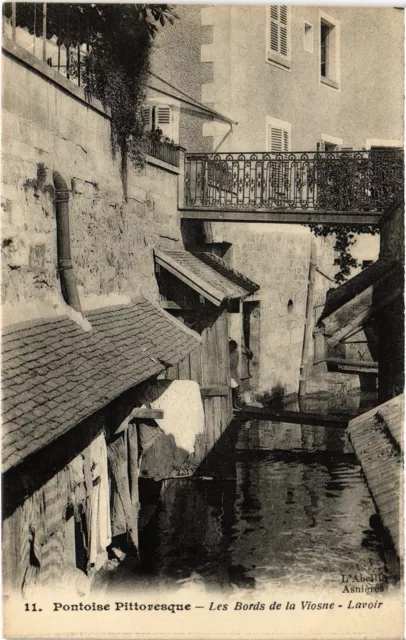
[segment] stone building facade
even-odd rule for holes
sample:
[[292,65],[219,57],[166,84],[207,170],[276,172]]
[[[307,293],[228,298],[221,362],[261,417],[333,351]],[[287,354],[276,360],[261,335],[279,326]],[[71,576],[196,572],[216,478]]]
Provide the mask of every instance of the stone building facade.
[[[368,148],[372,146],[401,146],[403,139],[402,111],[403,99],[403,10],[391,8],[321,7],[281,7],[274,19],[275,5],[180,5],[176,7],[179,18],[174,25],[160,32],[153,51],[152,71],[193,98],[231,118],[236,124],[232,126],[207,117],[198,134],[211,142],[207,150],[245,152],[269,150],[268,128],[272,119],[283,122],[288,135],[289,150],[315,151],[318,143],[356,148]],[[285,29],[287,41],[285,55],[272,49],[270,21],[281,35]],[[190,151],[200,150],[202,144],[199,139],[180,135],[180,142]],[[328,69],[321,71],[321,49],[325,49],[330,60]],[[322,25],[327,25],[329,32],[326,42],[322,42]]]
[[[153,71],[168,83],[185,91],[177,94],[173,133],[188,152],[306,151],[369,148],[373,146],[403,146],[402,108],[403,100],[403,11],[391,8],[302,7],[245,5],[181,6],[177,7],[179,17],[174,26],[160,32],[153,54]],[[312,236],[309,230],[299,226],[247,225],[215,222],[206,236],[214,243],[232,242],[233,248],[228,255],[234,267],[247,269],[251,277],[261,285],[260,373],[257,385],[263,391],[281,383],[288,393],[298,391]],[[333,278],[338,269],[334,264],[333,239],[315,241],[316,271],[313,317],[324,302],[326,291],[334,285]],[[359,261],[376,259],[379,248],[379,237],[361,237],[354,250]],[[184,101],[187,96],[229,118],[232,122],[193,110]],[[161,94],[150,92],[150,101],[165,100],[164,92],[174,93],[169,84],[160,84]],[[353,387],[355,381],[348,375],[345,383]],[[235,318],[230,330],[236,334]],[[200,55],[196,44],[200,39]]]

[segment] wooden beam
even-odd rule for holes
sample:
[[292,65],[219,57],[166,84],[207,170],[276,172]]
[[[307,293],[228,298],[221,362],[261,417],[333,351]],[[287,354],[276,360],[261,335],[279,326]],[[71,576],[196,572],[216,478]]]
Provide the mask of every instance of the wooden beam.
[[133,409],[130,415],[130,420],[137,419],[162,419],[164,416],[164,410],[145,408],[147,407],[138,407]]
[[338,371],[344,373],[354,374],[361,373],[371,374],[378,375],[378,362],[358,361],[350,361],[345,359],[335,358],[327,358],[326,363],[329,371]]
[[116,430],[115,433],[116,435],[125,431],[128,429],[130,422],[137,420],[156,419],[160,419],[164,417],[164,411],[157,409],[152,409],[145,407],[138,407],[133,409],[129,417],[124,420]]
[[335,427],[345,429],[351,419],[355,417],[354,415],[321,414],[284,410],[278,411],[271,408],[261,407],[254,407],[246,406],[239,410],[234,412],[233,419],[238,422],[241,421],[245,422],[251,420],[259,420],[264,422],[263,427],[266,428],[267,422],[272,421],[283,423],[288,423],[300,425],[310,425],[328,427]]
[[203,387],[200,389],[202,398],[203,397],[211,397],[228,396],[230,387],[226,386],[213,386],[209,387]]
[[323,320],[324,330],[328,344],[333,347],[358,333],[360,327],[364,325],[371,315],[376,313],[402,295],[402,289],[397,287],[393,290],[388,290],[387,295],[378,302],[372,299],[375,295],[377,283],[362,292]]
[[377,368],[378,365],[377,362],[371,361],[355,361],[349,360],[342,358],[326,358],[327,363],[337,364],[341,364],[351,366],[363,366],[364,368],[368,368],[372,369]]
[[299,210],[285,211],[271,210],[267,211],[262,209],[257,210],[249,209],[206,209],[202,207],[201,209],[191,208],[181,208],[181,218],[186,219],[196,219],[209,222],[221,221],[226,222],[273,223],[278,224],[282,223],[291,224],[323,224],[378,225],[378,224],[384,212],[373,212],[323,211],[305,211]]
[[163,309],[173,311],[190,311],[193,309],[189,307],[181,307],[180,305],[173,301],[165,300],[160,300],[160,305]]

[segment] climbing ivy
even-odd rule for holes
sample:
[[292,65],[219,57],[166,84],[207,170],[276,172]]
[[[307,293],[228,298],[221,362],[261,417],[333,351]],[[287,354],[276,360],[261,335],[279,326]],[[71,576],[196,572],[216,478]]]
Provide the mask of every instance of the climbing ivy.
[[[123,184],[126,185],[127,157],[136,165],[142,165],[144,161],[145,134],[142,111],[145,99],[150,53],[153,40],[159,28],[169,23],[173,24],[176,17],[172,6],[164,4],[76,4],[48,3],[47,8],[47,39],[53,38],[56,44],[71,47],[86,44],[87,53],[80,69],[81,83],[87,92],[100,100],[111,111],[111,139],[113,153],[120,149]],[[18,26],[28,28],[29,32],[38,36],[42,36],[41,3],[17,3],[16,20]],[[4,3],[2,13],[11,18],[11,3]],[[71,74],[78,74],[75,56],[72,55]]]
[[343,283],[351,273],[351,269],[362,266],[351,254],[351,249],[356,243],[356,235],[363,234],[377,235],[380,231],[376,226],[370,225],[357,226],[345,225],[323,225],[312,224],[308,225],[316,237],[320,237],[335,236],[334,250],[339,254],[334,260],[334,264],[340,268],[333,278],[338,285]]

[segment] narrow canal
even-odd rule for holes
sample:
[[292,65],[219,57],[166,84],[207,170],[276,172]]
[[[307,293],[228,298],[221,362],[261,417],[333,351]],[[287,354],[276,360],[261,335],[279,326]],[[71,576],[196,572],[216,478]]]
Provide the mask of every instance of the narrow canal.
[[254,592],[262,589],[299,587],[314,589],[340,588],[342,574],[358,572],[363,575],[380,574],[383,586],[387,580],[383,545],[369,522],[375,511],[359,465],[342,429],[254,421],[240,425],[233,435],[232,462],[224,479],[207,475],[200,479],[170,479],[156,512],[142,533],[140,541],[141,566],[135,575],[122,576],[121,587],[156,587],[169,589],[196,583],[210,591],[241,589]]

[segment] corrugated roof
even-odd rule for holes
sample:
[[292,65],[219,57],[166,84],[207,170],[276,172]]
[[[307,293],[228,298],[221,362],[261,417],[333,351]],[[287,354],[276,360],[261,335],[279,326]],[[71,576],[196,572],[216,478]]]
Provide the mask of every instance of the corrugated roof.
[[126,390],[163,371],[167,363],[176,364],[200,344],[199,336],[157,306],[145,300],[139,300],[128,305],[106,308],[90,312],[87,316],[92,326],[92,331],[87,332],[67,317],[25,323],[8,327],[3,334],[2,376],[3,404],[3,472],[16,465],[29,455],[37,451],[110,402]]
[[231,268],[220,258],[207,252],[194,252],[180,251],[155,251],[155,260],[161,265],[215,304],[219,305],[226,299],[244,298],[250,293],[260,287],[235,270]]
[[404,393],[357,417],[349,422],[348,433],[354,449],[363,469],[367,484],[383,524],[392,540],[399,558],[401,557],[403,546],[401,535],[402,511],[403,432],[404,408]]

